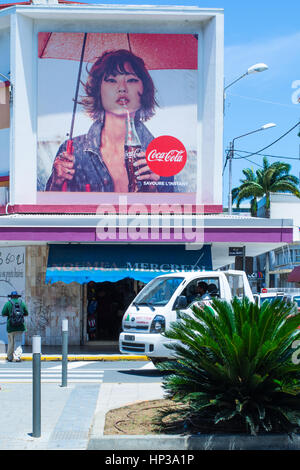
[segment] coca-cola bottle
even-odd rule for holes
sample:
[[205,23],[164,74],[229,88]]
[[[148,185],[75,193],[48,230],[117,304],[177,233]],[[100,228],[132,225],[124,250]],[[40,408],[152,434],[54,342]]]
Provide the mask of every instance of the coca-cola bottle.
[[138,161],[142,157],[140,156],[141,150],[141,144],[140,140],[136,131],[134,120],[134,116],[130,116],[129,112],[127,112],[126,127],[126,133],[124,150],[125,160],[125,164],[127,172],[128,178],[128,192],[137,192],[141,190],[142,186],[142,182],[136,179],[135,172],[138,168],[138,166],[134,166],[134,163]]

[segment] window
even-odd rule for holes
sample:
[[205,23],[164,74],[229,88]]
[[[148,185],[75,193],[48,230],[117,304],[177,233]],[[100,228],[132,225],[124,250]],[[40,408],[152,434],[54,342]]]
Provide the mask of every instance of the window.
[[177,288],[181,283],[185,279],[182,277],[172,277],[168,278],[156,278],[146,285],[146,287],[139,293],[134,302],[137,305],[163,306],[167,304],[171,298]]
[[243,297],[244,293],[244,283],[243,276],[239,274],[233,274],[225,273],[227,279],[231,289],[232,295],[234,297]]
[[293,261],[296,262],[300,262],[300,249],[294,249],[293,252]]
[[[196,297],[207,294],[211,297],[220,297],[219,278],[217,277],[208,277],[210,278],[201,277],[199,278],[195,279],[189,283],[182,293],[187,298],[188,304],[192,303]],[[198,282],[206,284],[205,289],[201,292],[198,291]]]

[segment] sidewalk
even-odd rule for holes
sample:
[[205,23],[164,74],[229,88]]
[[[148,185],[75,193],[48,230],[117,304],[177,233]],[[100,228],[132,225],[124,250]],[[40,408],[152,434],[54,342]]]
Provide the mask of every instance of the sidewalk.
[[[68,387],[62,387],[57,384],[41,383],[41,437],[37,438],[32,436],[33,427],[32,420],[32,383],[0,383],[0,450],[82,450],[103,448],[102,444],[106,413],[111,409],[121,407],[139,401],[158,399],[163,398],[163,391],[160,383],[114,383],[86,384],[68,383]],[[128,355],[118,354],[115,350],[105,351],[103,347],[100,351],[79,346],[69,346],[68,351],[68,361],[115,361],[150,360],[145,356]],[[60,346],[41,346],[41,361],[61,361],[62,357]],[[32,361],[31,347],[23,346],[22,361]],[[6,362],[6,353],[2,350],[0,354],[0,361]],[[105,442],[103,447],[110,446],[110,442]]]
[[[139,401],[163,398],[163,391],[160,383],[111,383],[91,384],[85,383],[81,384],[69,382],[67,387],[62,387],[56,383],[41,383],[41,436],[37,438],[32,436],[33,426],[33,397],[31,383],[0,383],[0,450],[78,450],[97,449],[101,448],[106,414],[109,410],[127,405]],[[110,355],[106,355],[107,360],[112,360]]]

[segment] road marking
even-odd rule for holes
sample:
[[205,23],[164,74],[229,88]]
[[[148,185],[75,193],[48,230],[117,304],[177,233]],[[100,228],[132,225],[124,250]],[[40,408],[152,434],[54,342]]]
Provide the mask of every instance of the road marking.
[[156,370],[156,368],[151,361],[150,363],[148,363],[140,368],[139,370],[142,370],[140,369],[145,370],[146,368],[146,370],[150,369],[152,370]]
[[[73,372],[72,370],[67,372],[67,378],[68,382],[87,383],[103,383],[104,370],[77,371]],[[11,369],[5,368],[7,369],[0,369],[0,383],[12,383],[10,382],[19,383],[28,383],[32,382],[32,370],[23,370]],[[41,370],[41,382],[54,382],[59,383],[62,379],[62,374],[57,371],[49,370]]]
[[[74,369],[77,368],[90,364],[94,364],[94,361],[77,361],[79,362],[74,362],[68,363],[68,370]],[[62,366],[62,364],[55,366],[51,367],[50,366],[51,370],[57,370],[55,369],[61,370]]]

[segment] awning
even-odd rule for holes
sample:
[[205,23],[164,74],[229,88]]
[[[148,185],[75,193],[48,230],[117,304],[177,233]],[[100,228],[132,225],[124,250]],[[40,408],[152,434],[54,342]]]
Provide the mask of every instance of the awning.
[[289,275],[287,279],[288,282],[296,282],[300,283],[300,266],[296,266],[293,270]]
[[66,283],[77,282],[81,284],[88,283],[89,281],[100,282],[106,281],[115,282],[127,277],[147,283],[156,276],[174,272],[208,270],[212,270],[211,245],[205,245],[199,250],[186,250],[185,246],[179,245],[87,245],[63,245],[50,245],[46,275],[46,283],[62,282]]
[[292,269],[286,268],[282,268],[282,269],[271,270],[270,269],[269,274],[288,274],[292,272]]

